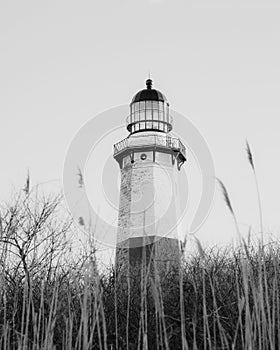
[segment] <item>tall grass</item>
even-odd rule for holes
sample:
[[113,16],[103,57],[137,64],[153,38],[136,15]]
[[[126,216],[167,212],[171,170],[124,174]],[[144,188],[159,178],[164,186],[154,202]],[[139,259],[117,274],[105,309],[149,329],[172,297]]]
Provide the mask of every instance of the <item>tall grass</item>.
[[[14,200],[12,204],[1,207],[0,225],[0,349],[46,349],[84,349],[158,349],[249,349],[280,349],[280,245],[278,240],[264,245],[262,238],[259,242],[251,239],[247,242],[241,237],[235,212],[225,185],[219,180],[223,195],[234,221],[240,240],[239,247],[204,249],[197,239],[198,252],[185,257],[186,239],[182,245],[180,268],[167,271],[161,276],[149,266],[152,262],[130,268],[130,278],[122,281],[114,265],[101,273],[95,260],[95,250],[91,248],[80,253],[78,257],[73,256],[67,238],[74,228],[67,218],[62,223],[59,211],[60,201],[59,197],[49,198],[42,197],[31,191],[29,175],[25,188]],[[247,145],[247,154],[251,167],[255,171],[251,150]],[[264,231],[260,204],[261,232]]]
[[[117,283],[114,268],[110,268],[102,275],[88,275],[84,269],[86,257],[77,264],[57,269],[49,278],[44,274],[31,275],[29,286],[25,275],[20,273],[11,282],[10,275],[13,271],[5,270],[2,274],[0,309],[0,349],[116,349],[116,343],[120,349],[180,349],[184,348],[197,349],[279,349],[280,323],[279,317],[280,287],[280,243],[272,243],[263,248],[262,261],[259,257],[259,248],[252,245],[238,249],[212,250],[205,251],[203,261],[199,255],[194,255],[185,262],[181,269],[182,285],[181,290],[175,272],[169,272],[159,286],[152,276],[148,276],[145,282],[139,285],[139,270],[130,276],[130,290]],[[181,319],[181,310],[184,306],[184,320]],[[180,305],[180,294],[184,296]]]

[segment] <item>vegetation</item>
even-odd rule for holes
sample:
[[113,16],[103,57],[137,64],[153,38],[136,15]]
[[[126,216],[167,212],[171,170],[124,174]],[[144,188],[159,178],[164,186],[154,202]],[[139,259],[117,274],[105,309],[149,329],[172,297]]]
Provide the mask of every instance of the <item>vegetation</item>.
[[[94,249],[84,250],[77,259],[72,253],[69,237],[74,229],[70,218],[61,219],[61,198],[39,196],[36,191],[30,191],[28,177],[25,189],[15,198],[12,205],[7,205],[2,208],[0,220],[0,349],[84,349],[261,349],[278,349],[280,344],[280,243],[274,242],[264,245],[262,238],[256,245],[241,238],[239,248],[232,248],[203,250],[198,240],[198,252],[185,260],[184,255],[185,241],[182,245],[182,262],[180,270],[169,270],[164,277],[136,267],[131,271],[130,278],[124,281],[112,266],[102,273],[98,270]],[[226,188],[220,180],[226,203],[234,219],[239,234],[238,224]],[[247,151],[250,164],[255,172],[252,155],[248,144]],[[260,226],[263,234],[261,208],[260,204]]]

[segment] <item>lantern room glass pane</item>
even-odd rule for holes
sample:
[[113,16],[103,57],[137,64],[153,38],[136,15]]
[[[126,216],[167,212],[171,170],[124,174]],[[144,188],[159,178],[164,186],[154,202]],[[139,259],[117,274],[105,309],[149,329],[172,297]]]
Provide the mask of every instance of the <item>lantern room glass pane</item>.
[[152,120],[152,110],[146,110],[146,120]]
[[139,112],[135,112],[135,121],[138,121],[139,119]]
[[140,104],[140,110],[144,110],[145,108],[145,101],[141,101]]
[[145,110],[141,110],[140,113],[140,118],[141,122],[143,120],[145,120]]
[[147,122],[146,125],[147,129],[152,129],[152,122]]
[[159,102],[159,110],[162,111],[164,110],[164,103],[160,101]]
[[135,111],[138,111],[139,109],[139,103],[138,102],[134,104],[135,108]]
[[159,114],[158,110],[153,110],[153,118],[154,120],[158,120],[158,112]]
[[152,101],[153,110],[154,109],[158,109],[159,107],[159,102],[157,101]]
[[153,129],[158,129],[158,122],[153,122]]
[[145,122],[141,122],[140,124],[140,128],[141,130],[145,129]]
[[151,109],[152,107],[152,101],[146,101],[146,109]]

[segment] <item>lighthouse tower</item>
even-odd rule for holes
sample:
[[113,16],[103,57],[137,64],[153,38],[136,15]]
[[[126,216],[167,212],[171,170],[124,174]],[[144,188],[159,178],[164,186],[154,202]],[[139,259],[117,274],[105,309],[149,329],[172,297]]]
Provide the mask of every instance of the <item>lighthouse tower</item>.
[[159,91],[152,88],[152,79],[147,79],[146,84],[146,89],[141,90],[134,96],[130,105],[130,113],[126,120],[128,133],[128,137],[114,145],[114,157],[120,166],[121,176],[119,210],[116,253],[116,267],[121,268],[143,263],[156,263],[159,269],[164,269],[168,266],[179,263],[178,217],[179,203],[179,190],[178,179],[181,167],[186,160],[186,149],[180,140],[172,135],[173,122],[169,112],[169,104],[165,96]]

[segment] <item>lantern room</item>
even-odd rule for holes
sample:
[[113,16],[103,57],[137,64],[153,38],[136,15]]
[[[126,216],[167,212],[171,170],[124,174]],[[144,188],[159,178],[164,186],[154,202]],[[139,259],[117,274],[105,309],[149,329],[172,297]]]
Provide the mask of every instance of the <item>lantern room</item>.
[[169,105],[165,96],[161,92],[157,90],[152,88],[152,80],[147,78],[146,83],[146,89],[139,91],[134,97],[130,105],[130,114],[127,119],[127,130],[132,134],[143,131],[155,131],[167,133],[172,130],[172,119],[169,113]]

